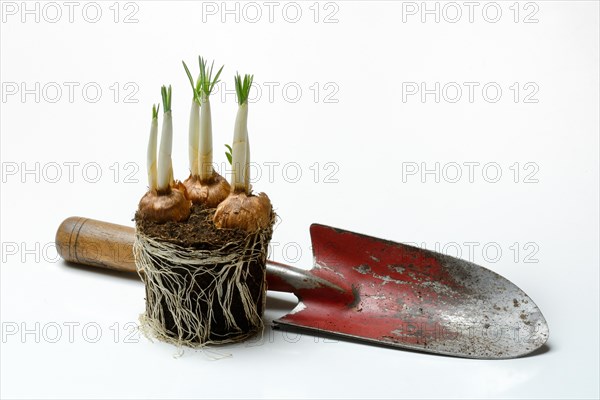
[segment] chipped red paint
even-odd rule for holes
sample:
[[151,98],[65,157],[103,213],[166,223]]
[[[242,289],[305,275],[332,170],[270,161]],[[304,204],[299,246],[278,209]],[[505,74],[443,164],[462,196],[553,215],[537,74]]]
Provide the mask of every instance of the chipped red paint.
[[[431,316],[426,315],[425,309],[431,309],[431,303],[440,301],[440,294],[428,287],[422,286],[424,282],[437,282],[454,287],[458,286],[441,266],[437,259],[419,249],[314,224],[311,228],[311,234],[315,263],[312,274],[337,285],[353,295],[339,301],[340,297],[322,296],[318,291],[307,289],[297,291],[306,308],[299,312],[285,316],[282,320],[306,327],[354,335],[358,332],[363,336],[382,341],[395,340],[401,333],[432,322]],[[427,336],[409,335],[402,340],[417,345],[427,340]],[[449,296],[443,300],[451,301]]]
[[[503,314],[485,303],[492,301],[485,292],[478,293],[473,287],[495,284],[499,293],[505,293],[507,289],[516,289],[521,297],[527,296],[505,279],[481,267],[434,252],[313,223],[311,233],[315,264],[311,271],[293,269],[272,263],[268,272],[269,290],[294,292],[305,306],[273,322],[277,325],[302,327],[376,342],[432,352],[482,358],[502,358],[512,356],[510,343],[489,344],[491,338],[477,335],[486,335],[490,322],[497,323],[506,315],[513,319],[507,312]],[[478,275],[473,267],[486,271],[483,275]],[[504,305],[507,300],[497,299]],[[534,306],[532,313],[540,311]],[[295,271],[293,278],[288,271]]]

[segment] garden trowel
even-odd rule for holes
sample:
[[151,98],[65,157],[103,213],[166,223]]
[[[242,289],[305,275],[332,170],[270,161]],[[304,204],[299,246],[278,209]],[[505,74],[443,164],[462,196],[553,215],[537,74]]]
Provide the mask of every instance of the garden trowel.
[[[294,293],[300,301],[290,313],[274,321],[274,327],[308,330],[317,335],[330,335],[388,346],[461,357],[487,359],[513,358],[530,353],[542,346],[548,340],[548,326],[540,310],[524,292],[505,278],[481,266],[440,253],[313,223],[310,228],[314,259],[314,268],[307,270],[267,261],[268,290]],[[62,222],[56,236],[57,249],[64,259],[72,262],[124,271],[136,272],[132,251],[135,229],[85,218],[73,217]]]

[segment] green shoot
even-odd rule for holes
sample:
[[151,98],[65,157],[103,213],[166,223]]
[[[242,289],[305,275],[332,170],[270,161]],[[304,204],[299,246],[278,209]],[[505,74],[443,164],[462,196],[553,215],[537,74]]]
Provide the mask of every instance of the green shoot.
[[196,84],[194,84],[194,80],[189,70],[189,69],[184,61],[182,61],[185,70],[191,85],[194,94],[193,98],[196,102],[200,103],[200,96],[202,92],[201,89],[201,82],[200,75],[196,81]]
[[190,82],[193,92],[193,98],[196,102],[200,103],[199,94],[200,79],[198,82],[195,86],[194,81],[194,80],[185,62],[183,61],[182,60],[183,66]]
[[238,72],[235,77],[235,84],[238,100],[239,105],[242,105],[248,101],[249,94],[253,81],[253,75],[247,75],[249,74],[244,75],[243,82],[241,77]]
[[152,111],[152,119],[157,119],[158,117],[159,110],[160,108],[160,104],[157,105],[153,104]]
[[211,65],[209,69],[205,59],[199,56],[200,73],[199,80],[199,86],[197,87],[202,94],[207,97],[211,94],[215,85],[219,82],[219,78],[224,66],[220,67],[213,79],[213,74],[214,60]]
[[225,146],[227,149],[227,151],[225,153],[227,159],[230,165],[232,165],[232,153],[233,151],[231,146],[227,144],[225,144]]
[[168,88],[163,85],[161,89],[162,100],[163,104],[164,113],[171,112],[171,99],[172,89],[170,84]]

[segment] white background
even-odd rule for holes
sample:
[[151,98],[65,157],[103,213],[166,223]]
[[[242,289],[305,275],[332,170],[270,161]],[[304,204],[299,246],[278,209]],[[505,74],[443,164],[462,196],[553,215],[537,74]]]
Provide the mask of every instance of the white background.
[[[469,8],[459,1],[461,19],[453,23],[457,7],[438,2],[440,15],[421,15],[422,3],[343,1],[328,3],[298,2],[302,15],[294,24],[296,6],[277,3],[270,23],[268,6],[258,1],[262,16],[256,23],[256,7],[238,3],[239,22],[218,3],[146,1],[127,3],[99,2],[102,14],[95,24],[95,5],[79,1],[69,22],[69,7],[58,1],[59,19],[54,4],[27,2],[34,14],[24,14],[21,2],[2,2],[1,53],[1,149],[2,171],[1,216],[1,396],[8,398],[193,398],[197,397],[472,398],[599,398],[598,298],[599,4],[594,1],[558,1],[478,3],[469,22]],[[175,175],[182,180],[187,176],[187,121],[191,91],[180,60],[194,66],[198,54],[226,65],[223,80],[230,91],[234,72],[253,73],[263,95],[251,104],[249,125],[253,159],[262,170],[254,189],[267,192],[283,221],[276,228],[272,258],[306,268],[311,267],[308,228],[312,221],[445,251],[486,266],[515,282],[535,300],[549,322],[551,336],[546,347],[531,357],[502,361],[478,361],[430,355],[265,330],[265,339],[218,349],[227,359],[211,361],[212,352],[188,351],[177,359],[174,346],[151,342],[131,329],[143,307],[143,286],[136,278],[64,265],[52,247],[56,228],[65,217],[77,215],[129,225],[145,187],[145,152],[151,105],[160,100],[160,84],[173,84]],[[223,143],[230,142],[236,107],[234,97],[216,95],[212,105],[216,162],[224,163]],[[291,309],[293,296],[270,297],[267,321]],[[429,90],[440,82],[440,97],[406,93],[423,82]],[[270,180],[265,162],[278,162]],[[476,83],[471,102],[465,81]],[[471,178],[466,163],[478,163]],[[275,88],[271,99],[265,81]],[[459,85],[463,96],[453,103]],[[71,100],[66,82],[75,87]],[[503,13],[494,24],[496,7]],[[93,87],[103,89],[97,100]]]

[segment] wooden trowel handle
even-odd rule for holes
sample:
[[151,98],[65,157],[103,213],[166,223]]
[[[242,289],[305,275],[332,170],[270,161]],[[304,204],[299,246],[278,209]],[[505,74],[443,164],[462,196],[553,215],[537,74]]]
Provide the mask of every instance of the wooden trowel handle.
[[87,265],[127,272],[135,272],[136,270],[133,254],[133,245],[135,237],[135,228],[128,227],[82,217],[70,217],[63,221],[57,231],[55,240],[58,254],[67,261]]

